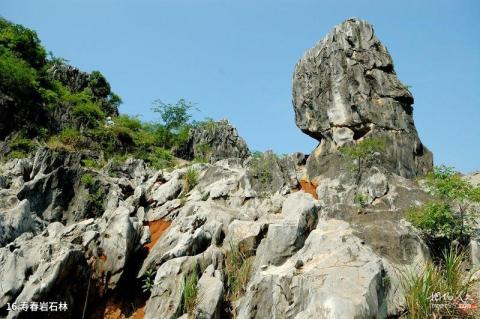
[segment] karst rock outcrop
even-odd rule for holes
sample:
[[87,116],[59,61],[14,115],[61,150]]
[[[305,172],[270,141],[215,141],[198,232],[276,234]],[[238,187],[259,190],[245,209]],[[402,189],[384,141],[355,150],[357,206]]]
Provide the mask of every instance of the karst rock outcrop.
[[[228,121],[207,121],[194,127],[184,145],[177,145],[174,167],[158,168],[146,159],[134,158],[135,154],[105,158],[98,149],[58,149],[38,139],[35,151],[19,158],[0,157],[0,318],[82,318],[118,318],[285,319],[343,319],[398,318],[405,313],[405,293],[401,272],[424,266],[433,257],[421,233],[405,220],[406,211],[433,199],[420,176],[432,167],[432,155],[419,140],[412,118],[412,96],[396,77],[389,54],[373,33],[372,27],[364,21],[351,18],[338,26],[297,64],[293,84],[293,96],[297,126],[321,143],[310,156],[301,153],[279,156],[270,151],[251,154],[245,142]],[[352,146],[370,137],[385,139],[387,148],[362,168],[360,179],[341,154],[342,147]],[[50,70],[52,76],[74,90],[84,89],[90,76],[72,67],[60,66]],[[8,311],[10,306],[59,300],[68,304],[68,310],[63,312]],[[472,247],[472,259],[480,264],[480,243]],[[478,174],[467,177],[473,183],[478,183]],[[66,115],[59,124],[66,125],[71,121]],[[355,201],[361,193],[362,202]]]
[[407,86],[401,83],[395,72],[392,59],[386,48],[376,37],[372,26],[366,22],[358,19],[349,19],[336,27],[322,40],[306,52],[296,65],[293,78],[293,100],[296,124],[302,131],[320,142],[308,160],[308,173],[310,178],[325,174],[331,174],[338,169],[337,160],[339,148],[359,141],[368,137],[384,138],[387,146],[381,160],[384,167],[398,175],[409,178],[426,173],[432,166],[432,154],[419,139],[412,116],[414,99]]
[[209,120],[195,127],[190,130],[187,142],[175,152],[177,156],[188,160],[192,160],[196,158],[201,158],[208,159],[211,163],[221,159],[232,158],[237,158],[246,159],[250,155],[250,151],[244,139],[240,137],[235,127],[230,124],[227,119],[217,121]]

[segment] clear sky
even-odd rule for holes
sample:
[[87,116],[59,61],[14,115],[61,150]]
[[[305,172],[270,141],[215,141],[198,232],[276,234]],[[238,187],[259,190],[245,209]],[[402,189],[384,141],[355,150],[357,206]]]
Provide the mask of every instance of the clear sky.
[[442,0],[421,1],[415,0],[389,1],[247,0],[30,0],[0,0],[0,15],[14,22],[23,24],[36,30],[48,50],[86,71],[99,70],[106,75],[113,88],[124,100],[120,112],[142,115],[142,120],[153,120],[157,117],[149,110],[154,99],[175,103],[180,97],[195,102],[201,110],[195,117],[229,118],[253,150],[272,149],[280,154],[298,151],[308,153],[316,146],[316,141],[305,135],[295,126],[291,98],[291,82],[294,65],[304,52],[322,38],[337,24],[350,17],[359,17],[372,23],[378,36],[392,54],[396,70],[401,80],[410,86],[415,98],[414,118],[422,141],[433,151],[436,164],[447,164],[467,173],[480,168],[480,1]]

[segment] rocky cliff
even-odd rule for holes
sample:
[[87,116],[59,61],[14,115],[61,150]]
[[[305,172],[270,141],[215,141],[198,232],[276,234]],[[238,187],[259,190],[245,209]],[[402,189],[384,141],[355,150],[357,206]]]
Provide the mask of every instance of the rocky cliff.
[[[401,283],[401,270],[422,266],[430,260],[430,251],[418,230],[404,219],[406,209],[432,199],[424,186],[412,177],[424,174],[432,165],[432,155],[419,140],[412,118],[413,96],[397,79],[389,53],[374,35],[372,27],[363,21],[352,19],[344,22],[304,56],[296,66],[293,85],[294,104],[297,124],[304,132],[319,140],[320,146],[307,158],[301,152],[280,157],[271,152],[251,155],[244,141],[227,121],[209,122],[191,131],[186,144],[175,151],[186,160],[175,167],[156,170],[140,159],[110,160],[106,163],[92,163],[88,152],[50,148],[41,144],[31,157],[5,160],[0,167],[0,318],[213,318],[397,318],[405,309],[404,288]],[[351,170],[341,151],[342,147],[352,147],[371,137],[386,139],[387,149],[366,164],[360,177]],[[60,312],[7,311],[11,306],[54,301],[66,302],[68,310]],[[52,70],[54,76],[74,90],[83,90],[87,76],[74,69]],[[207,154],[212,161],[190,162]]]

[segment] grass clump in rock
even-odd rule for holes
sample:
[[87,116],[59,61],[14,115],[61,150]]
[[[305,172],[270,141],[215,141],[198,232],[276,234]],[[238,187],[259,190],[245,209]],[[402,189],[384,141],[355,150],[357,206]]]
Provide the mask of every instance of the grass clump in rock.
[[198,182],[198,173],[196,169],[192,167],[190,167],[186,172],[184,176],[182,194],[184,195],[186,194],[193,189]]
[[426,265],[423,269],[412,269],[402,272],[402,284],[405,290],[405,312],[402,318],[410,319],[429,318],[478,318],[479,312],[476,306],[477,296],[473,287],[477,280],[474,277],[475,271],[469,271],[465,261],[465,254],[458,251],[457,248],[451,248],[443,252],[443,260],[437,265],[431,262]]
[[198,303],[198,280],[199,282],[198,273],[198,266],[196,263],[190,275],[184,279],[183,290],[182,299],[183,297],[183,313],[187,313],[190,319],[194,317],[194,313]]
[[226,301],[228,305],[228,311],[235,313],[234,302],[244,295],[251,274],[253,257],[247,258],[240,250],[238,246],[230,244],[230,249],[225,256],[225,264],[224,271],[226,278]]

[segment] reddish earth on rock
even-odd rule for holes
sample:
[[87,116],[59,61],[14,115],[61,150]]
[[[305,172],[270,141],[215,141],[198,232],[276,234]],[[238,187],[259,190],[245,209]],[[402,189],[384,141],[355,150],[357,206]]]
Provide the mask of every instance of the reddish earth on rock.
[[158,240],[169,226],[171,225],[171,222],[166,220],[161,219],[159,220],[153,221],[148,223],[151,235],[151,242],[147,244],[145,244],[145,249],[146,247],[149,252],[151,250]]
[[305,180],[300,180],[300,183],[301,189],[307,193],[311,194],[315,199],[318,199],[318,196],[316,192],[317,185],[309,181]]

